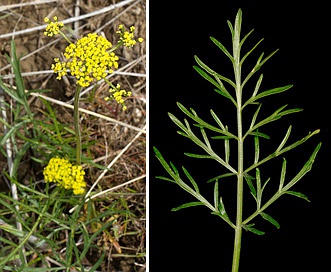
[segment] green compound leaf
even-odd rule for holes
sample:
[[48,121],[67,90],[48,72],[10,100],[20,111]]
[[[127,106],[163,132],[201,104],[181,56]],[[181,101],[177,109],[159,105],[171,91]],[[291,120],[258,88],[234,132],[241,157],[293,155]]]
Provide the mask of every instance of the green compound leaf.
[[198,206],[202,206],[206,205],[202,202],[190,202],[183,204],[175,208],[171,209],[171,211],[177,211],[181,209],[191,207]]
[[280,225],[274,218],[267,214],[263,212],[261,212],[260,215],[266,220],[273,224],[278,230],[280,227]]

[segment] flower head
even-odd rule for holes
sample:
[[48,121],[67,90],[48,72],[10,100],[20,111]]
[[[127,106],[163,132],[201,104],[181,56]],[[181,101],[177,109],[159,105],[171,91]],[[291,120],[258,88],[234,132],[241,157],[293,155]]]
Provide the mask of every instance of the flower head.
[[53,18],[54,22],[53,22],[47,17],[44,18],[44,22],[47,23],[48,23],[44,32],[44,35],[47,36],[51,37],[57,34],[59,34],[61,29],[64,25],[62,22],[58,22],[58,20],[57,16],[54,16]]
[[132,96],[131,95],[132,93],[123,89],[121,91],[120,86],[120,84],[117,84],[115,88],[112,88],[108,91],[112,94],[110,96],[105,98],[106,101],[113,100],[113,99],[117,101],[117,103],[121,104],[123,110],[126,110],[127,106],[126,107],[125,102],[123,98],[124,97]]
[[57,79],[60,79],[67,74],[67,70],[70,70],[70,74],[75,77],[77,84],[83,87],[89,86],[94,79],[99,80],[106,77],[107,74],[113,73],[113,68],[118,68],[118,56],[113,52],[108,51],[113,45],[105,38],[95,33],[91,33],[80,39],[74,44],[72,43],[66,47],[64,55],[66,61],[62,62],[57,58],[54,59],[55,63],[51,67],[54,71],[54,72],[58,74]]
[[124,26],[121,24],[118,29],[120,29],[115,33],[118,33],[120,35],[120,39],[119,42],[122,42],[124,46],[128,47],[132,47],[136,44],[137,40],[139,42],[143,42],[143,38],[139,37],[136,41],[136,39],[134,39],[134,35],[135,27],[133,26],[130,27],[130,32],[124,30]]
[[54,157],[49,162],[47,166],[45,167],[43,172],[45,181],[48,182],[55,182],[59,186],[69,190],[72,189],[74,194],[83,194],[87,183],[84,181],[84,177],[85,173],[81,166],[73,165],[67,160],[62,158]]

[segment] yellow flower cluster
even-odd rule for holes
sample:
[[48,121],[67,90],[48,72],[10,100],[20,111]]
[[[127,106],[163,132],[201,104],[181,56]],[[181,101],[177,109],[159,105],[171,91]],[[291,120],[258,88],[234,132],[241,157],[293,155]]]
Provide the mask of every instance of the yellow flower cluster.
[[64,25],[62,22],[58,22],[58,20],[57,16],[54,16],[53,18],[54,22],[52,22],[49,18],[45,17],[44,20],[45,23],[48,23],[44,32],[44,35],[47,36],[51,37],[59,33],[61,29]]
[[118,68],[118,56],[116,56],[114,52],[107,52],[113,46],[107,39],[95,33],[91,33],[86,36],[78,40],[76,44],[72,43],[66,47],[64,56],[68,61],[60,62],[59,58],[54,58],[55,64],[52,64],[51,69],[58,74],[57,79],[61,79],[67,72],[69,70],[71,75],[75,77],[77,81],[76,81],[80,86],[85,87],[89,86],[94,79],[99,80],[106,77],[107,74],[113,73],[112,68]]
[[117,83],[116,88],[112,88],[108,91],[112,94],[108,97],[105,97],[105,100],[108,101],[113,99],[117,101],[117,103],[121,104],[122,105],[122,109],[125,110],[127,109],[127,105],[126,107],[125,102],[123,98],[124,97],[132,96],[131,95],[132,93],[123,89],[121,91],[120,86],[120,84],[118,84]]
[[122,42],[124,46],[128,47],[132,47],[136,44],[137,40],[139,42],[143,42],[143,38],[139,37],[136,41],[136,39],[134,39],[134,35],[135,27],[133,26],[130,27],[130,32],[124,30],[124,26],[122,25],[123,24],[119,25],[119,30],[115,33],[118,33],[120,36],[120,38],[119,42]]
[[48,164],[44,169],[43,173],[44,175],[44,180],[47,182],[55,182],[59,186],[64,188],[70,190],[72,189],[74,194],[80,194],[84,193],[86,185],[84,178],[85,173],[81,166],[73,165],[67,160],[62,158],[55,157],[50,160]]

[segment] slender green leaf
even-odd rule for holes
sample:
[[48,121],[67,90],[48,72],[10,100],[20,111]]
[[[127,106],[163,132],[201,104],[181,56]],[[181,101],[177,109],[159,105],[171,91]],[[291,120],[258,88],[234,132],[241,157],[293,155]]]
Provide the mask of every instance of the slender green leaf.
[[[286,106],[283,106],[278,109],[272,114],[268,117],[264,119],[257,124],[252,128],[251,129],[252,131],[255,130],[260,127],[266,124],[277,120],[286,115],[299,112],[303,110],[299,108],[296,108],[283,111],[282,110],[288,105],[284,105]],[[251,133],[249,130],[249,134]]]
[[211,136],[211,139],[220,140],[226,140],[233,139],[233,137],[225,136],[221,136],[223,135],[219,136]]
[[254,151],[255,149],[254,156],[254,162],[255,164],[259,161],[260,151],[259,139],[259,135],[255,135],[254,140]]
[[183,167],[182,168],[185,174],[190,181],[194,188],[196,192],[197,193],[199,194],[200,193],[199,190],[197,183],[195,182],[193,178],[186,169],[187,168]]
[[218,209],[223,217],[225,216],[228,220],[229,219],[227,214],[225,210],[225,207],[223,203],[222,197],[220,197],[219,200],[218,205]]
[[15,237],[22,238],[26,235],[26,232],[19,230],[15,227],[11,225],[6,223],[0,219],[0,229],[1,229],[14,235]]
[[[243,64],[245,60],[256,48],[264,39],[262,38],[251,50],[247,52],[241,60],[240,63],[240,65],[244,65]],[[254,31],[252,29],[242,40],[240,44],[242,45],[240,45],[241,47],[247,37]]]
[[163,176],[156,176],[156,178],[167,181],[174,182],[176,182],[174,180]]
[[[257,95],[256,95],[255,91],[257,91],[257,89],[255,89],[254,93],[250,99],[246,101],[246,102],[243,107],[244,107],[249,104],[251,104],[264,97],[280,93],[284,92],[288,90],[294,86],[292,85],[287,85],[285,86],[276,88],[265,91]],[[257,82],[260,84],[262,82]],[[258,85],[258,86],[259,87],[261,85]],[[262,81],[262,78],[261,79]]]
[[200,130],[203,137],[205,143],[208,148],[211,148],[211,145],[208,138],[206,133],[204,129],[202,128],[204,127],[200,127]]
[[231,33],[232,37],[234,36],[234,30],[232,24],[228,19],[227,22],[227,23]]
[[165,160],[162,155],[156,147],[153,147],[153,149],[157,158],[160,162],[161,164],[164,168],[170,175],[170,176],[174,178],[175,174],[169,165]]
[[171,162],[169,162],[170,165],[176,175],[179,176],[179,173],[177,169],[173,163]]
[[[38,94],[43,93],[48,93],[53,91],[50,89],[32,89],[30,90],[29,90],[26,92],[27,96],[31,95],[33,93],[40,93]],[[41,96],[40,98],[42,99]]]
[[21,148],[19,150],[16,155],[14,159],[14,162],[12,172],[16,174],[18,173],[18,169],[22,159],[25,154],[29,149],[32,145],[32,143],[30,142],[25,142]]
[[[275,152],[271,154],[263,159],[256,163],[255,163],[246,169],[245,172],[247,172],[247,173],[253,169],[274,158],[280,155],[293,149],[307,141],[310,138],[320,132],[320,130],[319,129],[312,132],[309,132],[308,135],[292,144],[284,148],[278,152]],[[321,142],[318,146],[318,150],[320,147]]]
[[[263,74],[261,74],[257,82],[253,93],[251,98],[255,97],[258,92],[262,82],[263,78]],[[244,108],[247,104],[249,100],[248,100],[243,107]]]
[[15,81],[18,95],[21,100],[25,101],[25,88],[23,78],[21,74],[20,61],[21,60],[17,57],[16,50],[15,40],[13,38],[11,41],[11,55],[12,59],[11,63],[14,71],[15,77]]
[[252,227],[256,224],[250,224],[248,225],[243,225],[243,228],[247,231],[253,232],[255,234],[259,235],[263,235],[266,233],[255,228]]
[[283,191],[286,191],[294,185],[306,174],[310,171],[315,160],[317,154],[321,146],[321,143],[319,143],[316,147],[315,149],[308,160],[296,176],[285,186],[284,185]]
[[177,132],[178,134],[187,138],[191,138],[190,137],[186,132],[178,131]]
[[220,175],[208,180],[207,183],[213,182],[213,181],[227,177],[233,176],[237,174],[234,173],[228,173]]
[[232,222],[231,221],[228,216],[225,209],[222,199],[223,198],[219,198],[219,201],[217,201],[218,205],[217,207],[217,211],[215,212],[211,212],[211,214],[216,215],[220,217],[228,222]]
[[[226,135],[233,138],[237,138],[235,135],[226,130],[220,129],[204,121],[200,118],[197,116],[195,116],[184,107],[181,103],[177,102],[178,107],[189,117],[205,128],[207,128],[210,130]],[[183,131],[187,133],[188,130],[176,117],[172,116],[170,117],[175,119],[173,120]]]
[[268,178],[263,185],[261,191],[261,195],[263,191],[270,180],[270,178]]
[[210,110],[210,112],[213,118],[216,122],[221,128],[224,132],[225,130],[225,128],[223,124],[216,114],[213,110]]
[[254,126],[255,125],[258,114],[262,106],[262,104],[260,104],[256,110],[253,116],[250,126],[250,129],[251,131]]
[[256,196],[256,190],[253,184],[252,180],[249,175],[244,174],[244,177],[249,188],[251,193],[255,198]]
[[85,241],[84,239],[84,247],[82,253],[80,254],[82,257],[85,256],[88,251],[91,247],[91,245],[94,240],[100,233],[109,228],[113,225],[114,221],[115,220],[110,220],[104,224],[98,229],[94,232],[92,236],[88,239]]
[[279,152],[283,147],[287,141],[290,135],[292,126],[289,126],[288,130],[287,131],[285,136],[284,137],[284,138],[276,150],[276,152]]
[[227,98],[231,98],[230,97],[229,93],[225,90],[224,91],[224,86],[221,85],[213,78],[203,70],[201,68],[197,66],[193,66],[193,67],[198,73],[199,74],[205,79],[209,82],[211,83],[218,88],[218,92],[222,95]]
[[93,272],[97,270],[100,266],[103,261],[104,261],[105,251],[102,251],[101,255],[98,259],[89,270],[89,272]]
[[213,157],[208,155],[203,155],[188,153],[184,153],[186,156],[196,158],[203,159],[207,159],[205,158],[209,159],[213,159]]
[[278,50],[279,49],[277,49],[268,56],[263,60],[262,60],[264,53],[262,53],[256,64],[252,70],[243,81],[242,86],[243,87],[254,74],[264,65],[266,61],[270,59]]
[[248,229],[247,227],[247,230],[255,234],[260,235],[264,235],[265,233],[265,232],[258,230],[259,229],[249,227]]
[[217,47],[221,49],[226,56],[232,61],[230,62],[233,62],[233,58],[232,56],[225,47],[225,46],[222,45],[218,40],[213,37],[210,37],[210,38]]
[[254,131],[249,134],[255,136],[256,136],[267,139],[270,139],[270,136],[264,133],[259,132],[255,131]]
[[301,198],[309,202],[310,202],[310,201],[306,195],[302,193],[294,191],[287,191],[284,193],[288,194]]
[[237,61],[239,65],[240,53],[241,49],[240,42],[240,37],[242,21],[242,13],[241,9],[239,9],[236,16],[235,20],[234,29],[234,33],[232,41],[233,47],[233,60],[234,58],[233,65],[234,63],[234,66]]
[[179,121],[173,114],[169,113],[168,114],[169,116],[173,122],[185,132],[187,131],[187,129],[182,122]]
[[[205,64],[196,56],[194,56],[195,59],[199,66],[202,68],[209,74],[216,78],[218,78],[228,83],[233,87],[235,88],[236,86],[234,82],[228,78],[221,75],[216,72],[210,68]],[[203,71],[196,66],[194,66],[194,69],[202,76],[208,81],[218,88],[226,93],[228,93],[228,92],[224,86],[219,84],[220,83],[216,81],[203,72],[202,74]]]
[[286,169],[286,164],[287,162],[285,158],[283,158],[282,168],[281,173],[280,182],[278,191],[280,192],[282,189],[285,181]]
[[8,139],[8,138],[12,137],[15,132],[16,131],[22,126],[25,124],[30,122],[30,120],[24,120],[20,122],[11,127],[10,128],[6,134],[2,137],[0,141],[0,145],[4,145],[5,143]]
[[263,97],[269,96],[272,95],[284,92],[288,90],[294,86],[292,85],[287,85],[285,86],[276,88],[265,91],[259,94],[256,97],[255,96],[253,101],[255,101]]
[[[229,163],[230,157],[230,145],[229,138],[225,138],[227,139],[224,139],[224,143],[225,155],[225,162],[228,163]],[[228,131],[228,127],[226,125],[226,131]]]
[[[15,247],[13,248],[17,247],[17,244],[16,244],[10,240],[7,239],[1,236],[0,237],[0,241],[2,244],[6,244],[9,245],[8,248],[11,248],[9,246]],[[4,256],[6,254],[2,253],[5,252],[5,247],[4,245],[1,249],[0,254],[0,256]],[[0,262],[3,258],[4,257],[0,257]],[[0,224],[0,229],[1,227],[1,222]]]
[[280,228],[280,225],[274,218],[267,214],[263,212],[260,213],[260,214],[264,219],[268,221],[272,224],[278,229]]
[[8,88],[4,83],[1,78],[0,76],[0,86],[6,93],[7,94],[13,99],[22,105],[26,104],[25,103],[24,100],[23,100],[18,96],[16,91],[13,91]]
[[214,185],[214,206],[217,211],[219,211],[219,190],[218,181],[217,179]]
[[200,202],[189,202],[181,205],[175,208],[171,209],[171,211],[177,211],[184,208],[192,207],[197,206],[201,206],[205,205],[204,203],[199,201]]

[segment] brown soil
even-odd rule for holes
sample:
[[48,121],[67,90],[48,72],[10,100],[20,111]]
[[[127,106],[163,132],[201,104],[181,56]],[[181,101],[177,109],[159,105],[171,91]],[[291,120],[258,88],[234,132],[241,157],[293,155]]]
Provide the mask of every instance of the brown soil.
[[[60,56],[68,43],[59,35],[55,37],[47,37],[43,35],[43,29],[23,32],[45,24],[43,20],[45,16],[51,18],[56,14],[61,21],[75,17],[76,6],[80,15],[90,14],[116,4],[120,5],[128,1],[112,0],[64,0],[46,1],[2,0],[0,6],[0,76],[4,77],[6,82],[11,83],[10,79],[5,78],[12,73],[6,54],[10,55],[10,40],[14,38],[18,54],[21,58],[21,68],[23,73],[49,70],[54,58]],[[104,241],[102,236],[97,243],[102,247],[108,248],[109,252],[102,266],[102,271],[145,271],[145,252],[146,220],[145,179],[141,178],[116,192],[135,192],[128,195],[126,199],[131,211],[136,215],[136,220],[126,225],[128,231],[139,235],[124,235],[117,242]],[[115,83],[120,82],[122,88],[132,91],[133,95],[126,103],[127,109],[124,113],[116,102],[105,103],[104,98],[108,93],[107,84],[99,84],[91,100],[91,90],[82,96],[80,106],[85,109],[117,120],[143,130],[146,124],[146,83],[145,76],[134,76],[117,74],[110,79]],[[136,35],[146,40],[146,4],[145,0],[133,1],[126,4],[77,21],[77,23],[69,23],[65,25],[79,32],[78,37],[93,32],[102,33],[111,41],[117,41],[116,31],[119,24],[123,24],[127,29],[133,24],[136,28]],[[92,155],[99,163],[106,166],[115,158],[117,154],[131,142],[137,134],[136,130],[87,114],[81,114],[81,121],[85,129],[96,143],[91,149]],[[98,185],[105,189],[113,187],[138,177],[145,176],[146,152],[146,141],[144,132],[132,144],[113,166],[114,172],[105,175]],[[71,105],[75,89],[72,79],[58,81],[53,73],[43,73],[24,76],[26,90],[37,89],[44,89],[51,90],[44,95]],[[142,42],[131,49],[124,48],[116,51],[120,58],[119,67],[127,67],[120,72],[125,72],[146,75],[146,43]],[[31,177],[40,177],[41,167],[32,166],[27,157],[20,166],[20,178],[24,181]],[[67,124],[73,124],[72,109],[53,103],[59,122]],[[45,106],[38,97],[32,97],[29,102],[36,117],[42,118]],[[91,171],[91,182],[89,186],[98,178],[102,171],[97,169]],[[0,160],[1,171],[7,170],[7,160],[1,155]],[[0,175],[0,190],[8,190],[4,177]],[[98,252],[91,252],[88,262],[93,263],[99,256]],[[3,135],[3,128],[0,124],[0,135]],[[138,254],[143,257],[129,257]],[[15,4],[23,6],[10,6]]]

